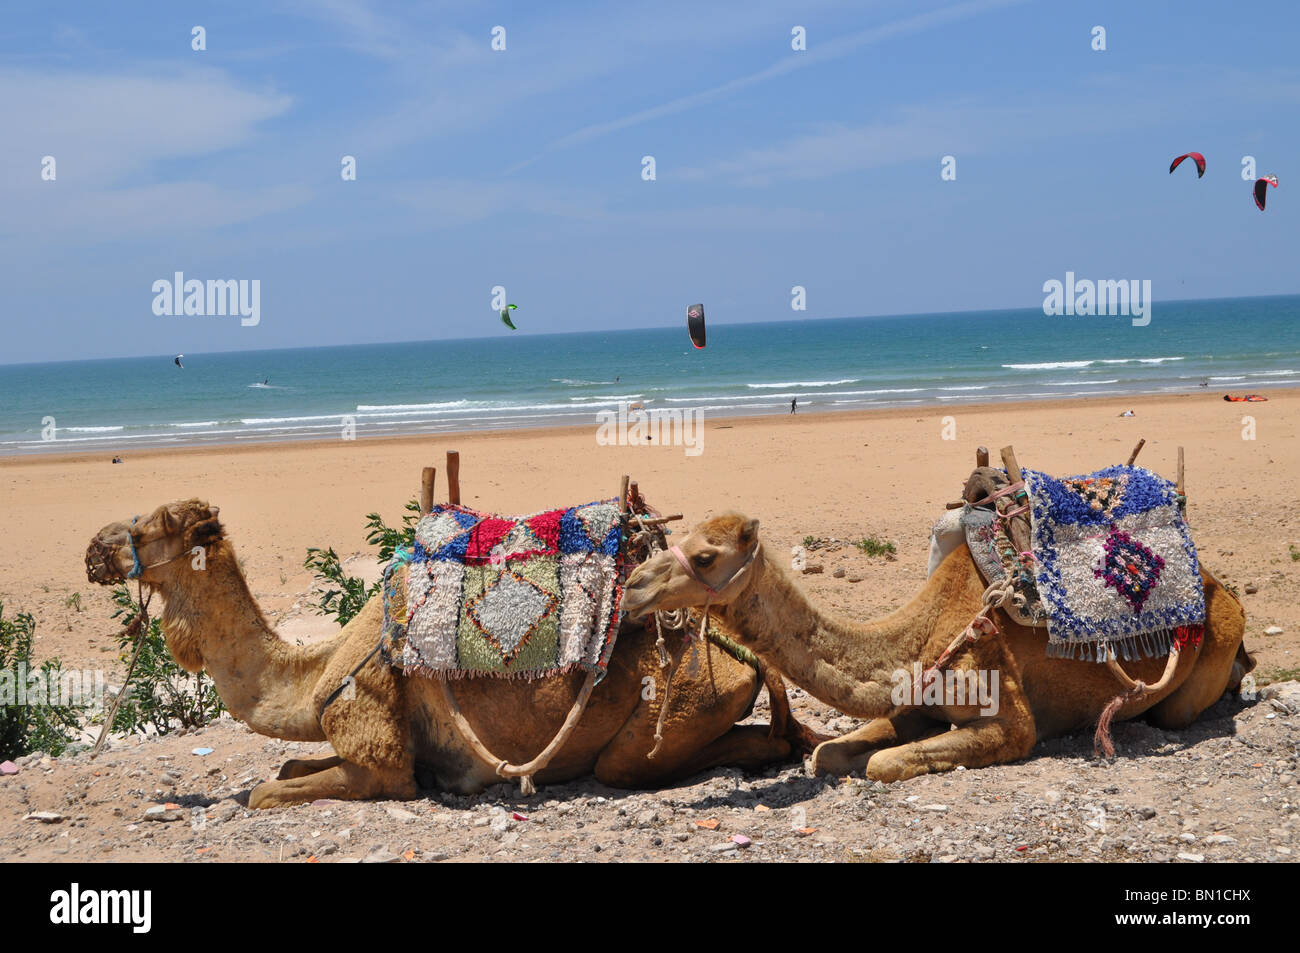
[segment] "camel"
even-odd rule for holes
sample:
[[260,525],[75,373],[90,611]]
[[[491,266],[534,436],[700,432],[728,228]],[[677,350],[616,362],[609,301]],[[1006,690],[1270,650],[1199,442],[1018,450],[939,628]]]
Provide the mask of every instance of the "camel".
[[[336,636],[320,644],[296,647],[279,638],[256,604],[214,506],[192,499],[159,507],[150,516],[106,525],[92,540],[86,554],[88,580],[105,585],[123,581],[138,564],[142,584],[163,598],[162,630],[174,661],[193,674],[206,669],[229,713],[260,734],[286,740],[331,742],[335,756],[287,761],[276,779],[256,785],[248,799],[251,808],[279,807],[320,799],[414,798],[417,794],[417,771],[445,791],[470,795],[502,781],[494,765],[476,756],[455,727],[440,689],[431,679],[407,675],[371,655],[381,639],[382,599],[378,594]],[[792,719],[782,680],[717,649],[671,637],[666,641],[678,669],[667,704],[662,746],[653,760],[647,758],[666,687],[652,630],[624,621],[605,678],[597,685],[573,733],[536,780],[553,784],[589,775],[619,789],[653,787],[722,765],[756,767],[787,758],[815,738]],[[575,700],[585,673],[575,672],[528,681],[473,677],[455,682],[454,699],[475,733],[493,754],[512,762],[527,762],[552,741]],[[765,683],[771,697],[772,725],[741,725]],[[336,691],[359,664],[349,692]]]
[[[985,586],[966,545],[950,552],[911,601],[893,613],[862,625],[835,617],[813,606],[782,567],[767,556],[759,544],[757,521],[734,512],[703,521],[679,544],[680,556],[664,551],[643,563],[629,578],[623,606],[634,619],[650,611],[709,604],[740,641],[790,680],[826,704],[869,723],[816,747],[810,768],[840,776],[864,769],[868,779],[892,782],[936,772],[1010,762],[1027,756],[1037,741],[1089,727],[1122,688],[1107,667],[1096,662],[1048,658],[1043,631],[1018,625],[1000,608],[993,613],[997,631],[965,644],[945,667],[967,678],[980,672],[999,674],[997,705],[986,705],[970,695],[917,700],[916,695],[895,695],[896,674],[932,665],[981,608]],[[1113,717],[1126,720],[1145,714],[1161,729],[1180,729],[1190,724],[1228,690],[1235,690],[1254,664],[1242,646],[1245,618],[1241,603],[1202,566],[1207,613],[1204,636],[1198,649],[1184,648],[1168,686],[1138,701],[1125,703]],[[1124,663],[1130,677],[1154,686],[1166,664],[1164,658]],[[963,705],[936,704],[951,700],[968,702]]]

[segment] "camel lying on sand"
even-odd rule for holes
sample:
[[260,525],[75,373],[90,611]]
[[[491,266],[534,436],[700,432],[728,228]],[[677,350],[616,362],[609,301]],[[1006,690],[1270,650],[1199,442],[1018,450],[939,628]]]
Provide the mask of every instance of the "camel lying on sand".
[[[353,690],[328,700],[380,642],[383,606],[378,594],[331,641],[300,648],[280,639],[255,603],[214,507],[193,499],[166,505],[132,523],[111,523],[94,536],[86,555],[88,579],[108,585],[129,577],[138,555],[142,582],[165,600],[161,626],[173,658],[189,672],[207,671],[228,711],[258,733],[286,740],[331,742],[337,756],[286,762],[276,780],[262,783],[250,793],[250,808],[282,806],[319,799],[414,798],[417,764],[441,789],[469,795],[501,781],[494,766],[476,755],[455,728],[438,685],[428,678],[409,677],[375,657],[356,672]],[[720,765],[752,767],[788,758],[809,735],[791,718],[782,680],[714,648],[706,663],[680,665],[669,700],[662,747],[653,760],[648,759],[665,687],[652,631],[624,623],[604,679],[596,687],[577,727],[536,781],[557,783],[590,774],[615,787],[652,787]],[[472,677],[455,682],[454,697],[474,732],[493,753],[511,762],[526,762],[548,745],[573,705],[585,675],[577,672],[530,681]],[[773,725],[741,725],[765,682],[771,695]],[[685,652],[703,652],[697,641],[667,640],[675,660]],[[206,550],[203,570],[192,568],[194,548]],[[646,692],[647,679],[657,679],[657,692]]]
[[[867,778],[895,782],[927,773],[1009,762],[1026,756],[1038,740],[1089,727],[1122,688],[1104,664],[1047,657],[1044,632],[1016,624],[1001,608],[993,613],[998,632],[967,644],[947,663],[950,670],[999,674],[997,712],[967,696],[965,705],[915,704],[915,695],[895,703],[896,672],[933,664],[981,607],[985,586],[966,545],[949,554],[910,603],[884,617],[862,625],[830,616],[812,605],[785,571],[764,553],[758,539],[758,521],[731,512],[701,523],[679,545],[682,557],[666,551],[643,563],[629,578],[623,604],[630,616],[709,602],[738,639],[799,687],[849,715],[871,721],[854,731],[816,747],[812,768],[838,775],[865,768]],[[1254,664],[1242,647],[1245,619],[1242,604],[1202,567],[1207,616],[1201,645],[1183,650],[1167,687],[1117,709],[1115,719],[1130,719],[1145,714],[1165,730],[1186,727],[1228,690],[1234,690]],[[1163,658],[1124,663],[1130,677],[1154,686],[1166,662]]]

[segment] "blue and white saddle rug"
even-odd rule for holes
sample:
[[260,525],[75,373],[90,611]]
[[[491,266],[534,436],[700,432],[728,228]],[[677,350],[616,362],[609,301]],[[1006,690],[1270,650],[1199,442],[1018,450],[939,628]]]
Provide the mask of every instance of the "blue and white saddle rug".
[[1023,470],[1029,502],[1036,587],[1047,615],[1048,656],[1103,661],[1109,656],[1126,659],[1163,656],[1188,641],[1199,642],[1207,613],[1197,555],[1172,483],[1141,467],[1113,466],[1089,475],[1058,479],[1033,470]]

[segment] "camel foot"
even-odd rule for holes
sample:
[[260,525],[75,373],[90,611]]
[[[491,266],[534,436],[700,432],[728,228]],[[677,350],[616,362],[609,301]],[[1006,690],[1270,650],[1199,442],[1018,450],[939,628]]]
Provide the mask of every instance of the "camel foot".
[[407,767],[380,769],[367,768],[347,762],[341,762],[336,765],[304,776],[265,782],[256,786],[249,795],[249,809],[284,807],[325,798],[344,800],[359,800],[377,798],[408,800],[418,796],[412,768]]
[[872,756],[883,748],[888,748],[947,730],[947,726],[936,723],[917,710],[908,710],[875,719],[841,737],[825,739],[814,750],[810,766],[810,774],[814,777],[822,773],[844,776],[866,768]]
[[925,774],[947,772],[960,766],[975,768],[1014,761],[1026,756],[1033,747],[1035,737],[1032,722],[1012,720],[980,719],[950,731],[942,730],[921,740],[877,751],[871,755],[866,765],[866,775],[869,779],[889,783],[905,780]]
[[292,759],[285,762],[277,775],[277,780],[286,780],[305,777],[323,770],[333,767],[342,763],[342,759],[336,755],[323,758],[313,759]]

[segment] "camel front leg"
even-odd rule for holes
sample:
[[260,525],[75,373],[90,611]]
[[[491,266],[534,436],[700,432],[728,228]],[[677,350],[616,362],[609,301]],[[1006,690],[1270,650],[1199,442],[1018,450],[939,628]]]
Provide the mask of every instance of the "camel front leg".
[[303,776],[265,782],[255,787],[249,796],[249,808],[254,809],[284,807],[320,799],[359,800],[377,798],[402,800],[414,798],[417,792],[412,766],[400,767],[373,768],[342,761],[337,765]]
[[872,755],[882,748],[893,747],[920,738],[924,735],[947,730],[947,723],[938,723],[920,709],[909,708],[875,719],[840,737],[828,740],[818,745],[813,753],[810,769],[812,776],[825,773],[837,776],[844,776],[865,768]]
[[277,780],[286,780],[304,777],[335,766],[342,763],[342,759],[336,755],[321,758],[307,759],[292,759],[285,762],[277,776]]
[[1033,721],[978,718],[954,730],[943,731],[922,740],[875,752],[867,762],[866,775],[869,779],[890,782],[906,780],[923,774],[949,771],[961,766],[973,768],[1014,761],[1027,755],[1035,743]]

